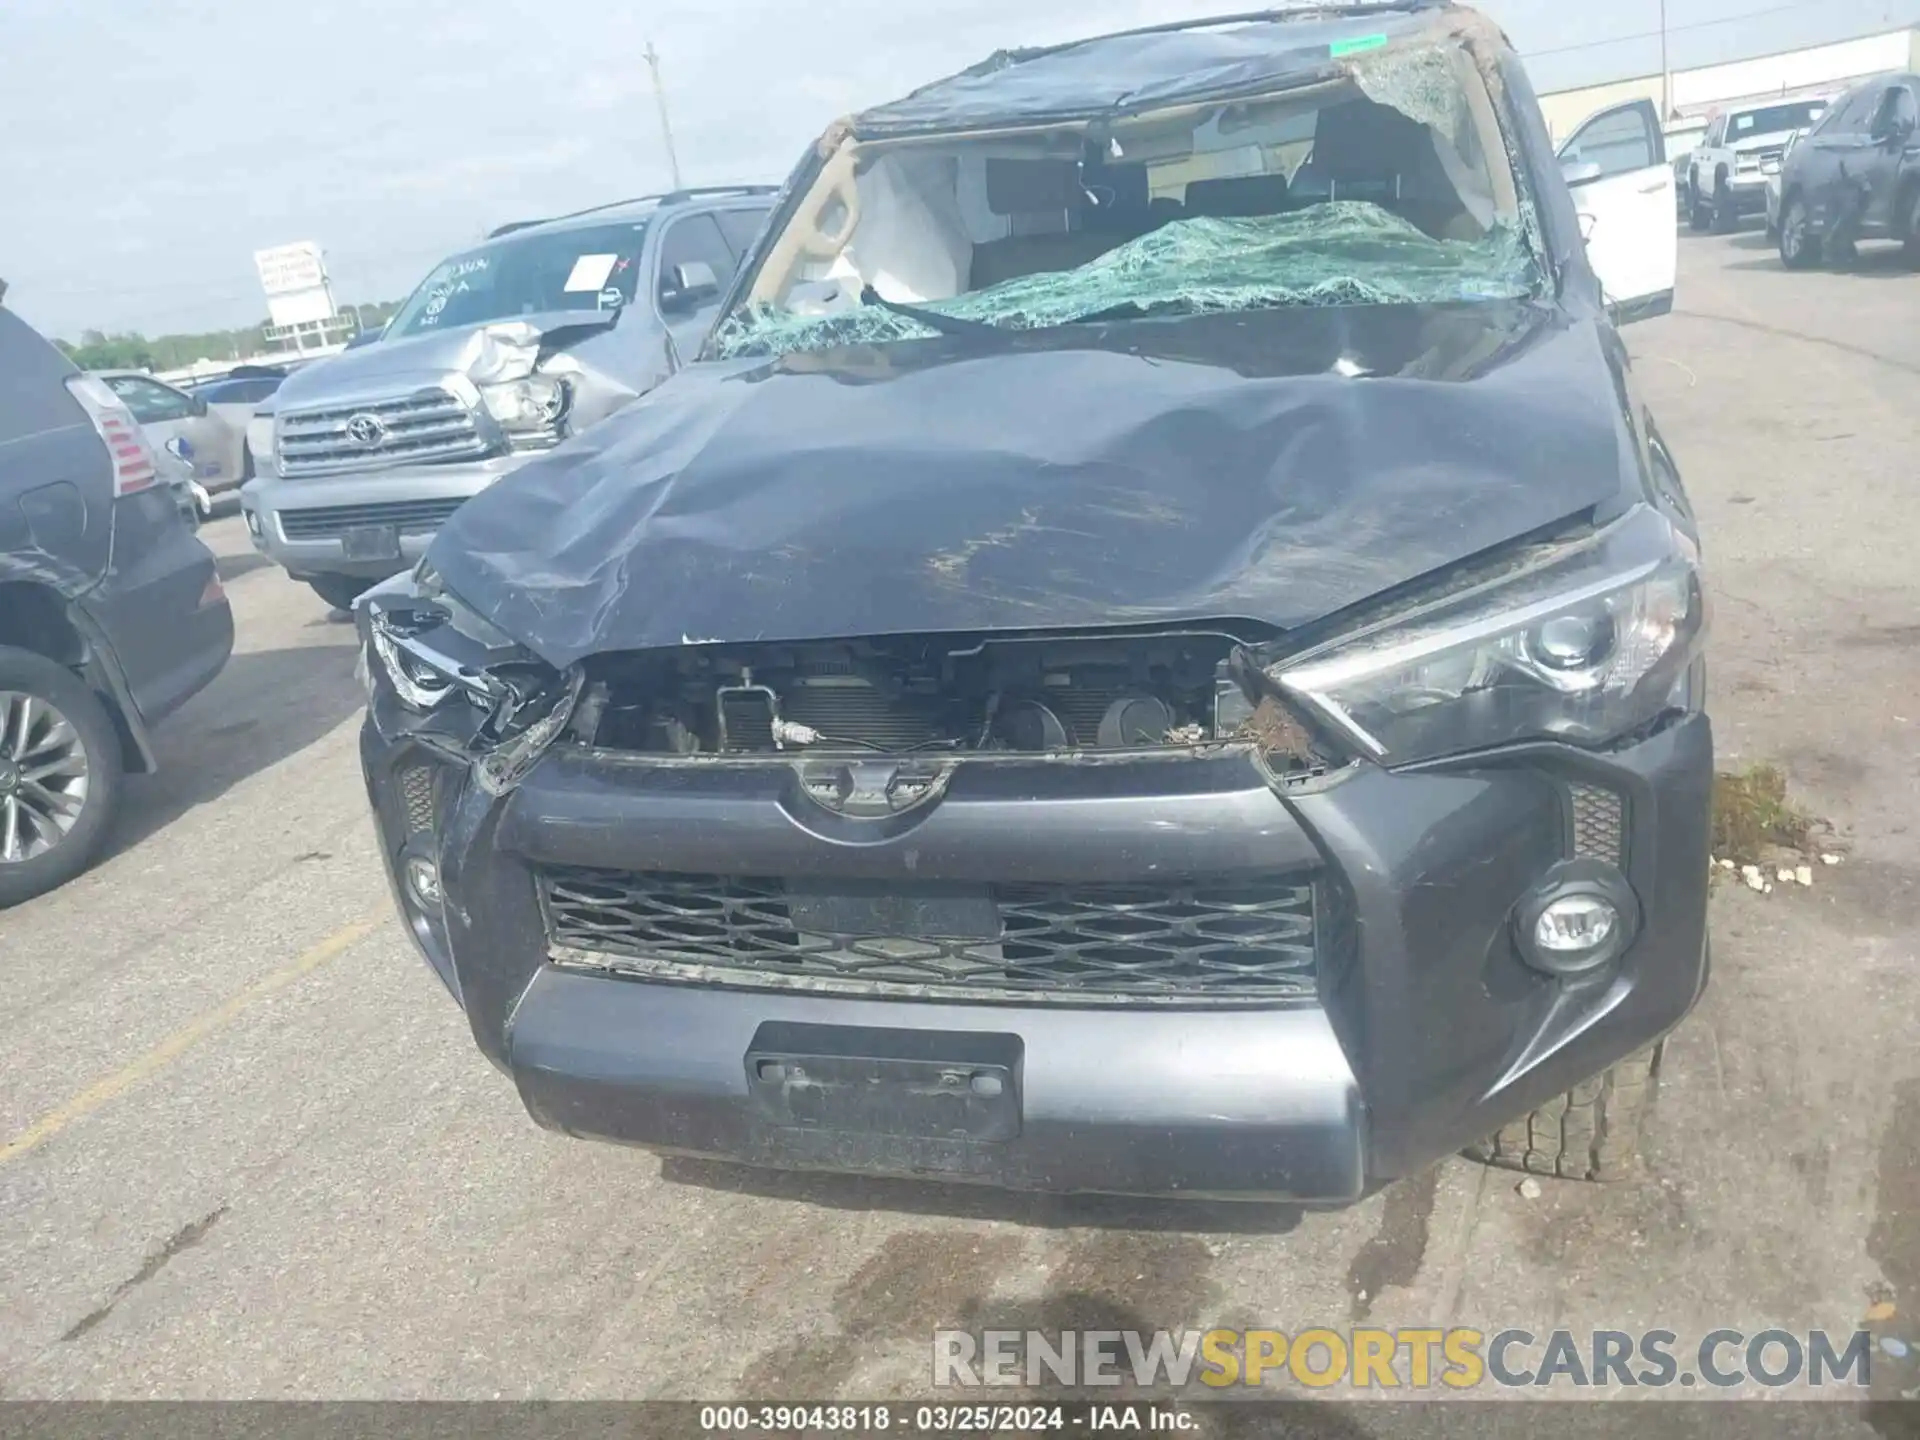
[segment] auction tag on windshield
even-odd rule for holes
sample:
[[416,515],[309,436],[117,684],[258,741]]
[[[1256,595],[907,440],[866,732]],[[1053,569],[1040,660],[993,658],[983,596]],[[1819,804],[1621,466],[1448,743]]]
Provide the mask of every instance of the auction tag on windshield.
[[578,257],[564,285],[564,292],[599,292],[606,284],[607,280],[619,258],[618,254],[589,254]]
[[1350,39],[1330,43],[1328,47],[1330,58],[1340,58],[1347,55],[1383,47],[1388,43],[1388,36],[1382,33],[1366,35]]

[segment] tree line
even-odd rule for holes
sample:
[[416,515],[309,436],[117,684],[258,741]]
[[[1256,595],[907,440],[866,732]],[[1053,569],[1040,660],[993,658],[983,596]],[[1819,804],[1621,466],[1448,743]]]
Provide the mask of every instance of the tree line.
[[[81,368],[90,370],[121,369],[168,371],[185,368],[201,360],[224,361],[240,360],[262,353],[266,348],[263,331],[270,322],[265,321],[238,329],[149,337],[137,331],[107,333],[96,329],[83,330],[78,341],[56,340],[56,344]],[[364,327],[378,327],[399,308],[399,300],[357,307]]]

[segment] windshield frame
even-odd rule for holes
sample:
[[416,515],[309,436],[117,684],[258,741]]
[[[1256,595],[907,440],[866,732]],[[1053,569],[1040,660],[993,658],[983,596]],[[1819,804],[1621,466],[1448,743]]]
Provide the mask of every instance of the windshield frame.
[[[1253,101],[1303,98],[1355,87],[1358,73],[1350,63],[1336,63],[1303,70],[1290,79],[1220,87],[1176,99],[1130,105],[1123,101],[1096,113],[895,129],[863,138],[856,117],[835,123],[805,152],[779,196],[753,253],[737,272],[696,358],[701,361],[767,357],[750,352],[731,357],[719,347],[729,325],[753,306],[769,265],[778,259],[790,274],[797,257],[781,254],[797,213],[817,204],[823,175],[831,168],[895,148],[928,147],[1006,136],[1089,132],[1108,123],[1150,117],[1157,120]],[[1525,84],[1525,75],[1510,71],[1511,50],[1475,16],[1455,24],[1399,39],[1373,55],[1394,56],[1421,51],[1444,53],[1459,70],[1468,113],[1498,202],[1498,223],[1518,227],[1537,273],[1531,291],[1537,298],[1560,298],[1569,267],[1566,228],[1551,191],[1542,188],[1534,135],[1515,113],[1509,87]],[[1135,323],[1134,317],[1061,321],[1061,325]],[[1058,326],[1023,327],[1021,333]]]

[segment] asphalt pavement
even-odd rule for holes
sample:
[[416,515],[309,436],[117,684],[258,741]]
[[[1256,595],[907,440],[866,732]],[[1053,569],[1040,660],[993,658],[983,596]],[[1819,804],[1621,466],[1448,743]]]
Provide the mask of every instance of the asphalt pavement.
[[[1713,900],[1715,974],[1707,999],[1670,1043],[1644,1178],[1610,1188],[1548,1181],[1531,1197],[1510,1176],[1455,1159],[1344,1212],[1030,1197],[911,1184],[770,1175],[570,1141],[537,1131],[390,916],[354,754],[358,706],[351,628],[250,551],[237,517],[209,525],[239,622],[238,650],[224,676],[161,731],[162,774],[136,780],[112,858],[67,888],[0,918],[0,1397],[162,1398],[829,1397],[924,1392],[934,1328],[1392,1327],[1855,1330],[1877,1303],[1875,1332],[1920,1341],[1920,1054],[1911,1043],[1920,927],[1920,574],[1914,460],[1920,453],[1920,276],[1875,253],[1855,273],[1790,275],[1754,233],[1683,238],[1678,313],[1628,331],[1638,371],[1701,514],[1714,593],[1713,707],[1724,765],[1779,761],[1804,805],[1836,826],[1845,863],[1766,896],[1723,884]],[[1878,1368],[1877,1392],[1920,1385],[1920,1361]]]

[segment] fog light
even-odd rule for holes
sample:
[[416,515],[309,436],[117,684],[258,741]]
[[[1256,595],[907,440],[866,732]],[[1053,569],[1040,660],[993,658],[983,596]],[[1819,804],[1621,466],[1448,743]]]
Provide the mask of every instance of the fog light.
[[1624,875],[1613,865],[1582,857],[1558,863],[1514,913],[1514,931],[1521,955],[1533,968],[1566,980],[1599,972],[1621,956],[1635,939],[1641,920],[1638,902]]
[[262,527],[257,513],[251,509],[243,509],[243,516],[247,529],[253,537],[258,538],[262,537]]
[[407,888],[413,899],[424,908],[431,911],[440,909],[442,901],[442,892],[437,867],[431,860],[413,855],[406,860],[404,870]]
[[1534,943],[1541,951],[1551,955],[1576,957],[1606,947],[1619,928],[1620,914],[1611,902],[1599,895],[1575,895],[1551,901],[1534,922]]

